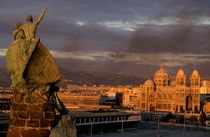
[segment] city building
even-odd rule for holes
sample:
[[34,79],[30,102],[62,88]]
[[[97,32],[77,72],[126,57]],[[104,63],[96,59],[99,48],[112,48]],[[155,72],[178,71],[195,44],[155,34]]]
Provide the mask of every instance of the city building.
[[206,80],[204,80],[203,79],[202,84],[200,91],[200,94],[210,94],[210,81]]
[[139,94],[140,92],[139,87],[122,87],[113,89],[111,89],[116,91],[116,105],[121,106],[127,107],[131,107],[137,109],[139,109],[140,103],[139,105],[140,101],[140,94]]
[[0,112],[8,112],[10,110],[10,106],[12,102],[13,92],[10,88],[2,87],[0,87]]
[[[100,85],[102,86],[89,86],[85,85],[81,86],[73,85],[67,85],[66,91],[58,92],[60,98],[67,106],[84,104],[85,105],[112,105],[132,108],[137,110],[146,111],[155,111],[170,112],[181,113],[185,112],[194,113],[199,113],[200,109],[200,101],[201,79],[199,74],[197,70],[193,71],[188,80],[186,75],[182,69],[179,69],[175,77],[175,80],[171,80],[169,74],[165,69],[163,63],[160,64],[160,69],[155,72],[153,80],[149,80],[145,81],[143,85],[137,86],[133,86],[129,85],[125,86],[114,86],[116,87]],[[206,86],[209,84],[205,84]]]
[[190,86],[187,86],[187,79],[185,74],[183,70],[181,68],[178,72],[176,76],[176,80],[172,81],[170,81],[168,72],[165,69],[163,63],[160,64],[160,69],[156,71],[154,77],[154,81],[150,80],[145,81],[144,85],[140,85],[140,90],[139,95],[140,107],[139,105],[140,110],[147,111],[158,111],[175,112],[182,113],[186,111],[189,112],[195,113],[200,111],[200,76],[197,70],[193,71],[190,77]]
[[96,92],[78,91],[73,91],[75,92],[71,91],[73,92],[65,91],[67,92],[58,92],[58,95],[59,97],[65,105],[69,106],[70,105],[79,105],[83,104],[90,105],[99,105],[99,103],[100,95]]

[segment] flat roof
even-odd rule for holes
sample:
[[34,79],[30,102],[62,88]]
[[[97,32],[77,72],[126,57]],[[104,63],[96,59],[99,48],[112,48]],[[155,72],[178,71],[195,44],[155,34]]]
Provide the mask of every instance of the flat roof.
[[[137,114],[122,112],[96,112],[80,111],[71,111],[70,113],[71,117],[75,118],[84,117],[96,117],[111,116],[132,116]],[[9,117],[9,113],[0,113],[0,119],[8,119]]]
[[77,118],[78,117],[96,117],[111,116],[128,116],[137,115],[135,114],[123,112],[95,112],[81,111],[70,111],[70,115],[73,117]]

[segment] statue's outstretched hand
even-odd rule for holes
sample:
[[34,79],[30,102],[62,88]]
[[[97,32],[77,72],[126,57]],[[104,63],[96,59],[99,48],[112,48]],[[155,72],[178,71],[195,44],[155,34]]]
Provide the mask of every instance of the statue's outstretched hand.
[[35,21],[37,24],[38,25],[44,16],[45,12],[46,12],[47,8],[43,8],[41,13],[37,20]]
[[43,8],[43,11],[46,11],[47,9],[48,8]]

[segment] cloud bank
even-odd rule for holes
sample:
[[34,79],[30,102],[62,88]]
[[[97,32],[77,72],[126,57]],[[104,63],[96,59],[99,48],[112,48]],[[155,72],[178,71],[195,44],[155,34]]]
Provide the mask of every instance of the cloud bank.
[[0,23],[1,28],[0,35],[0,56],[4,58],[6,50],[5,50],[12,41],[11,36],[15,23],[19,21],[24,23],[26,15],[31,14],[37,17],[41,11],[41,7],[48,7],[45,17],[38,28],[37,35],[51,52],[61,66],[70,69],[79,70],[89,68],[96,70],[115,71],[121,71],[129,73],[150,73],[158,68],[159,62],[164,62],[171,70],[175,70],[179,67],[183,67],[189,70],[193,68],[200,68],[203,73],[208,74],[210,69],[208,71],[210,46],[210,1],[206,0],[201,1],[195,0],[145,0],[134,0],[130,1],[126,0],[72,0],[68,1],[64,0],[48,0],[44,1],[38,0],[21,0],[17,1],[13,0],[1,0],[0,5],[1,10],[0,17],[2,19]]

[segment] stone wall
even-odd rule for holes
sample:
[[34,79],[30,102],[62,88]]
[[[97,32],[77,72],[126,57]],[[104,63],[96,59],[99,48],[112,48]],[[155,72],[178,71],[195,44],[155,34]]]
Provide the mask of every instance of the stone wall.
[[39,92],[40,91],[36,91],[31,94],[26,94],[20,91],[14,93],[13,101],[11,109],[10,117],[9,126],[7,137],[48,137],[50,134],[52,127],[55,126],[56,121],[55,120],[55,106],[53,102],[52,98],[44,98],[44,96],[40,95]]

